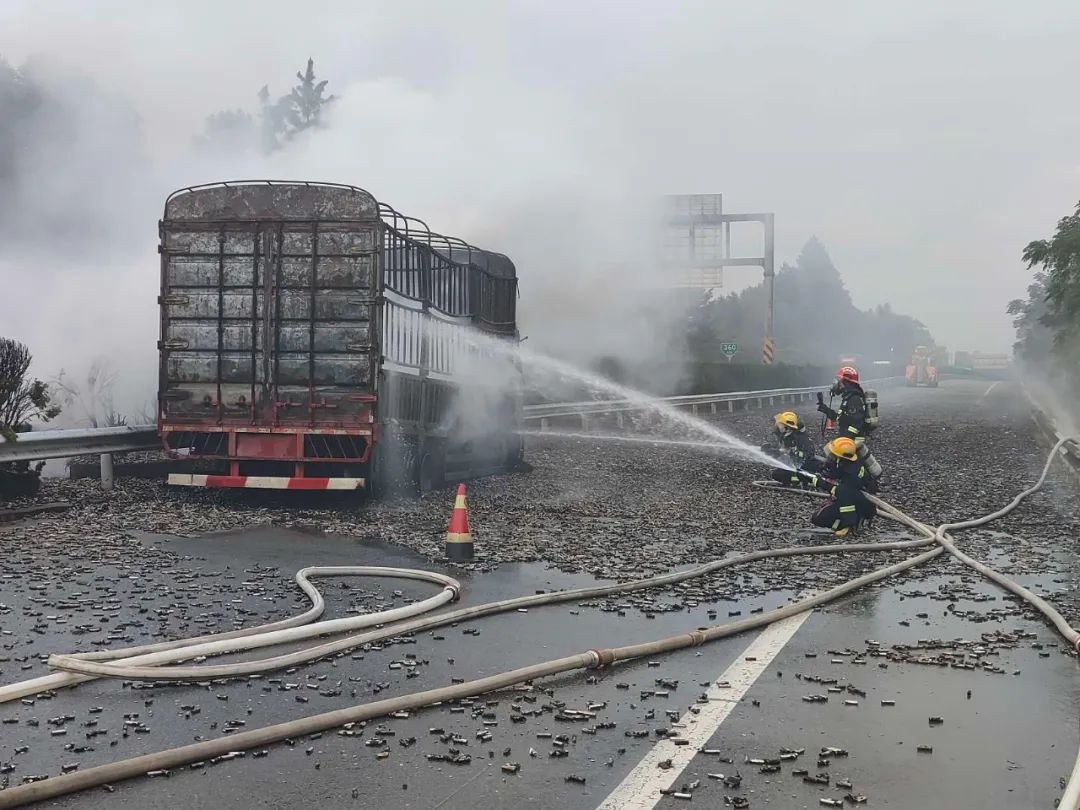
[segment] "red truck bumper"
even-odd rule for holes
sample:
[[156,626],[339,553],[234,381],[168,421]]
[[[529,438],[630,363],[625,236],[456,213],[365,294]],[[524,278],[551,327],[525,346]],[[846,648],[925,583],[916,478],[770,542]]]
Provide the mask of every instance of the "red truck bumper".
[[315,491],[330,490],[353,490],[365,488],[365,478],[351,477],[313,477],[309,478],[274,476],[255,476],[172,473],[168,477],[167,483],[171,485],[198,487],[274,489]]

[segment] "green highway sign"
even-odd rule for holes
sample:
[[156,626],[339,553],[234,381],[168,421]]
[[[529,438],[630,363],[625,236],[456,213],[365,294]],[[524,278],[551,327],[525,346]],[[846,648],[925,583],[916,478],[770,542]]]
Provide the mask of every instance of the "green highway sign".
[[720,350],[725,356],[730,359],[738,352],[738,343],[734,342],[721,343]]

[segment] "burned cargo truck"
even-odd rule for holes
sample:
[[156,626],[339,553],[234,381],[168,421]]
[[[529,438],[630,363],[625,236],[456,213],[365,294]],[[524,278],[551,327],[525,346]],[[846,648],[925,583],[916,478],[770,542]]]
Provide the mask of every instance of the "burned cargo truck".
[[401,214],[358,187],[325,183],[237,182],[183,188],[168,197],[159,227],[161,264],[158,429],[168,454],[186,463],[167,480],[174,485],[284,489],[433,488],[445,482],[504,470],[520,462],[521,376],[513,351],[517,344],[515,267],[507,257],[431,231],[422,221]]

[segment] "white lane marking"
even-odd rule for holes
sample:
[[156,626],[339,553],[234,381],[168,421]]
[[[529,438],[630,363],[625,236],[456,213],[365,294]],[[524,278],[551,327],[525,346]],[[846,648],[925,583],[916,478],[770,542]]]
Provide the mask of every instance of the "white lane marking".
[[[708,704],[698,704],[699,713],[687,712],[678,720],[682,727],[680,737],[689,741],[687,745],[678,746],[666,737],[657,743],[599,806],[596,810],[652,810],[662,797],[660,790],[670,788],[679,778],[682,772],[713,735],[735,706],[812,613],[805,611],[767,626],[706,692],[709,699]],[[658,763],[671,758],[673,767],[664,771],[658,767]],[[726,688],[716,687],[716,682],[726,682],[731,685]]]
[[981,397],[983,400],[999,385],[1001,381],[996,381],[990,385]]

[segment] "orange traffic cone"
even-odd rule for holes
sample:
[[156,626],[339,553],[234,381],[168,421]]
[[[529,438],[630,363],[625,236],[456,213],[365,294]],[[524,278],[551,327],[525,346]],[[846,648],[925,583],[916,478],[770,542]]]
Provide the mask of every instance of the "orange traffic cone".
[[466,487],[462,482],[458,487],[455,502],[446,537],[446,554],[448,558],[456,560],[472,560],[474,552],[474,547],[469,526],[466,502]]

